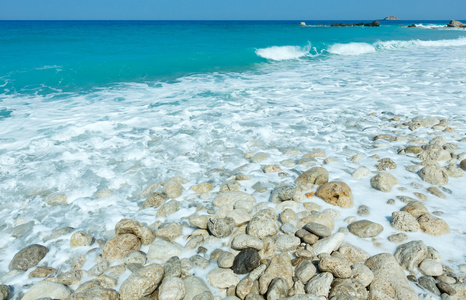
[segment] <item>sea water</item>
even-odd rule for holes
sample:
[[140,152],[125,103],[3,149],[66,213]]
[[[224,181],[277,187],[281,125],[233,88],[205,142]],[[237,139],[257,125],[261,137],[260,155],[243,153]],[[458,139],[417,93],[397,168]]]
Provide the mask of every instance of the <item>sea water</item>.
[[[370,189],[369,178],[355,181],[350,174],[357,166],[347,160],[351,155],[362,154],[367,158],[359,163],[375,170],[369,156],[376,154],[409,164],[410,157],[397,155],[396,143],[387,148],[374,148],[371,139],[381,131],[379,119],[371,117],[371,113],[389,118],[399,114],[408,119],[418,115],[446,118],[455,124],[456,134],[449,134],[449,142],[464,138],[466,133],[466,30],[445,28],[448,21],[382,22],[381,27],[330,27],[330,21],[306,22],[314,26],[300,27],[298,22],[0,22],[0,220],[0,276],[3,282],[21,289],[38,280],[8,274],[8,265],[15,253],[29,244],[37,243],[49,246],[50,252],[41,264],[62,269],[70,256],[84,255],[91,247],[70,248],[68,238],[43,242],[43,238],[60,228],[68,226],[89,232],[97,239],[108,240],[114,236],[113,228],[121,218],[130,218],[150,225],[156,221],[186,222],[186,217],[195,212],[195,201],[209,205],[222,182],[239,173],[254,175],[254,180],[242,183],[242,190],[253,194],[259,202],[267,202],[269,193],[255,193],[252,185],[260,180],[269,190],[281,183],[291,183],[306,167],[282,168],[293,176],[286,178],[265,176],[259,164],[252,164],[244,157],[247,152],[266,152],[271,156],[264,164],[276,164],[283,160],[287,149],[294,149],[306,153],[319,148],[340,162],[326,165],[332,180],[343,180],[351,186],[355,199],[355,208],[348,210],[341,209],[342,215],[356,215],[357,206],[364,204],[371,208],[370,219],[386,227],[380,238],[381,248],[375,248],[371,242],[348,235],[347,240],[366,249],[372,254],[393,251],[397,246],[385,240],[394,231],[389,224],[391,213],[403,205],[387,206],[385,202],[403,192],[396,190],[386,194]],[[440,210],[453,231],[448,235],[435,238],[422,233],[410,233],[410,240],[421,239],[441,252],[447,265],[454,267],[466,262],[465,248],[466,191],[463,178],[450,178],[446,200],[430,195],[426,205],[430,211]],[[155,218],[156,209],[138,210],[144,199],[141,194],[149,186],[165,181],[174,176],[187,178],[181,210],[167,218]],[[215,187],[210,200],[199,200],[188,187],[210,181]],[[406,187],[412,182],[423,183],[417,175],[399,168],[391,171]],[[422,130],[415,134],[430,141],[433,136]],[[50,199],[65,199],[61,205],[50,205]],[[335,208],[318,199],[311,199],[326,208]],[[459,153],[466,152],[466,143],[459,142]],[[336,226],[346,226],[340,217]],[[406,28],[414,22],[417,28]]]

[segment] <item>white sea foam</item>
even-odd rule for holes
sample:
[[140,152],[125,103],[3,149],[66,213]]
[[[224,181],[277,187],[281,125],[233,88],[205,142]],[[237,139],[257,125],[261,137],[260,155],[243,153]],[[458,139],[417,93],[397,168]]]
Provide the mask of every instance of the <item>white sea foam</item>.
[[460,39],[436,40],[418,40],[400,41],[394,40],[396,41],[390,41],[378,42],[373,45],[378,50],[388,50],[409,48],[430,47],[457,47],[466,46],[466,38],[458,38]]
[[365,43],[349,43],[345,44],[335,44],[329,47],[327,51],[330,53],[334,54],[343,55],[358,55],[372,53],[376,52],[376,50],[373,45],[372,45]]
[[266,59],[278,61],[296,59],[309,55],[310,46],[303,47],[295,46],[274,46],[272,47],[257,49],[256,52],[257,55]]

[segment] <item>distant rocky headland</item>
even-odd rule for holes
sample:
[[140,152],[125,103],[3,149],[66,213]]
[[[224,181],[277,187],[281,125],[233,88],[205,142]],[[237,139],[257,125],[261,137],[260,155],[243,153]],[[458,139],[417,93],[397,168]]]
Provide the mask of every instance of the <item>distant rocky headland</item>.
[[[380,26],[380,22],[376,20],[375,21],[368,23],[361,22],[359,23],[349,24],[337,23],[333,23],[329,26],[332,27],[356,27],[360,26],[371,27],[376,27]],[[301,22],[300,25],[302,27],[307,27],[311,26],[311,25],[307,25],[305,22]],[[321,25],[313,25],[314,26],[324,27],[327,25],[323,24]]]
[[383,19],[385,21],[396,21],[401,20],[397,17],[395,16],[388,16]]

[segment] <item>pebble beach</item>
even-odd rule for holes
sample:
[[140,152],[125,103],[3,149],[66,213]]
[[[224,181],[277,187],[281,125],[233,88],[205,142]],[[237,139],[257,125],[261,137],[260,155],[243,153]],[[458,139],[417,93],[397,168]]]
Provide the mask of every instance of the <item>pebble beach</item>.
[[[466,133],[464,37],[431,41],[409,40],[333,44],[320,57],[311,46],[269,46],[251,51],[258,60],[254,69],[186,74],[174,81],[128,82],[88,91],[21,94],[3,91],[1,100],[7,110],[1,112],[0,185],[0,299],[177,299],[296,299],[466,299],[466,204]],[[301,30],[345,30],[334,28],[297,28]]]

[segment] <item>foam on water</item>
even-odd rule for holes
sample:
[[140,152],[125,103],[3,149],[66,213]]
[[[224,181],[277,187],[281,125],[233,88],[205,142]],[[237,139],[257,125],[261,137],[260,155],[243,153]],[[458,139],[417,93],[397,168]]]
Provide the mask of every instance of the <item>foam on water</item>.
[[[9,115],[0,120],[0,213],[2,238],[0,242],[0,277],[7,273],[9,263],[15,253],[28,244],[41,243],[52,249],[41,264],[55,267],[63,263],[71,256],[85,255],[90,247],[70,248],[69,236],[45,242],[41,240],[58,228],[69,226],[92,233],[97,239],[113,238],[115,225],[121,218],[131,218],[147,224],[166,220],[155,216],[156,208],[138,210],[145,198],[140,194],[151,184],[163,182],[173,176],[187,177],[180,211],[169,217],[169,221],[186,222],[186,217],[194,212],[196,205],[208,206],[212,199],[201,200],[188,189],[192,185],[208,181],[216,186],[212,193],[218,192],[220,183],[242,171],[255,179],[242,183],[242,190],[253,194],[259,202],[268,202],[269,193],[254,193],[253,184],[259,181],[275,186],[280,183],[292,183],[299,173],[307,169],[307,165],[297,165],[293,168],[281,167],[292,176],[280,179],[277,174],[264,174],[259,164],[251,164],[243,155],[248,152],[266,151],[271,156],[262,164],[276,164],[287,158],[296,160],[300,157],[286,157],[285,152],[288,147],[306,153],[316,148],[323,148],[328,156],[336,158],[338,163],[326,165],[332,180],[343,180],[351,186],[355,200],[355,207],[348,210],[333,207],[318,199],[311,199],[326,208],[338,209],[344,215],[356,215],[357,206],[364,204],[371,208],[370,219],[386,227],[378,240],[383,245],[377,249],[371,242],[348,235],[347,240],[374,254],[381,252],[393,252],[396,246],[386,241],[386,237],[394,232],[386,218],[391,212],[399,209],[403,203],[390,206],[385,201],[401,194],[411,194],[394,189],[391,193],[383,194],[370,188],[369,179],[355,180],[349,175],[358,167],[347,160],[353,154],[363,154],[366,158],[359,162],[375,172],[373,154],[391,158],[401,165],[408,164],[416,158],[396,154],[398,142],[375,149],[370,139],[384,129],[398,130],[404,136],[414,135],[430,140],[433,136],[423,128],[413,133],[381,121],[400,113],[406,120],[417,115],[446,117],[455,125],[456,133],[445,133],[449,142],[455,142],[466,134],[465,114],[466,67],[464,40],[436,41],[419,52],[418,46],[398,47],[399,51],[375,51],[377,44],[347,44],[346,53],[366,52],[372,55],[330,55],[325,59],[294,59],[307,55],[309,48],[265,48],[271,60],[291,59],[285,68],[282,63],[264,63],[259,69],[240,73],[210,73],[185,76],[171,82],[123,83],[85,93],[37,95],[2,95],[2,103]],[[441,210],[453,233],[433,238],[422,233],[409,233],[410,239],[421,239],[441,252],[445,263],[452,266],[465,262],[465,204],[464,178],[451,178],[448,188],[452,191],[443,201],[430,197],[425,204],[430,211]],[[398,168],[391,171],[405,187],[412,182],[425,185],[416,174]],[[17,285],[37,282],[25,274],[13,279],[3,278],[3,283]],[[12,235],[18,225],[33,223],[30,230],[17,238]],[[49,200],[66,194],[68,205],[48,205]],[[466,151],[466,143],[458,142],[460,153]],[[342,219],[337,219],[337,226],[346,226]],[[222,244],[208,245],[210,251]],[[382,117],[370,116],[371,111]],[[104,190],[110,191],[99,197]]]
[[364,43],[358,43],[336,44],[330,46],[326,51],[333,54],[344,55],[360,55],[372,53],[379,51],[389,50],[410,48],[431,47],[457,47],[466,46],[466,38],[457,38],[459,39],[447,40],[411,40],[405,41],[397,40],[378,42],[372,44]]
[[376,50],[374,46],[366,43],[349,43],[347,44],[336,44],[329,47],[327,51],[330,53],[334,54],[343,55],[358,55],[372,53],[376,52]]
[[310,46],[303,47],[295,46],[274,46],[272,47],[264,48],[255,50],[257,55],[266,59],[278,61],[296,59],[309,55]]

